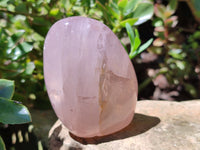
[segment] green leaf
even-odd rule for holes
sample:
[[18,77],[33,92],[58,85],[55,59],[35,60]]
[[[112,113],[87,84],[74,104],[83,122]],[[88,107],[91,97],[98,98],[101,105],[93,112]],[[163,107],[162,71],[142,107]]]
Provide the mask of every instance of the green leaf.
[[31,122],[31,117],[29,112],[27,108],[21,104],[19,104],[15,101],[10,100],[2,98],[1,96],[0,99],[0,122],[6,124],[20,124],[24,123]]
[[11,99],[14,93],[14,81],[12,81],[4,79],[0,79],[0,97],[6,98],[7,99]]
[[107,8],[98,1],[96,3],[99,8],[103,13],[104,17],[108,22],[110,24],[112,24],[112,19],[110,13]]
[[119,0],[118,2],[118,6],[121,11],[123,11],[123,10],[126,6],[128,2],[128,0]]
[[159,18],[155,18],[155,20],[154,18],[152,23],[154,27],[159,27],[164,25],[163,21],[161,21],[163,20]]
[[126,23],[129,23],[131,26],[135,24],[135,21],[136,23],[138,19],[136,18],[130,18],[125,20],[124,20],[120,22],[120,25],[123,27],[127,26],[126,25]]
[[187,83],[184,84],[185,89],[192,97],[196,98],[197,96],[197,91],[195,87],[191,84]]
[[155,15],[160,18],[164,21],[166,18],[165,13],[166,11],[166,7],[164,5],[156,4],[155,3],[154,9]]
[[134,45],[134,36],[135,38],[133,30],[129,23],[126,23],[126,30],[128,34],[129,40],[130,38],[131,46]]
[[15,47],[12,51],[12,55],[10,55],[13,60],[16,60],[25,54],[31,51],[33,47],[32,43],[23,42],[23,43],[18,44],[17,47]]
[[1,137],[0,135],[0,150],[6,150],[4,142],[2,138]]
[[182,49],[172,49],[169,51],[169,55],[176,59],[178,59],[183,60],[186,56],[186,54],[182,52]]
[[0,6],[3,7],[7,7],[8,3],[9,0],[1,0],[0,2]]
[[112,16],[118,20],[119,20],[120,16],[120,12],[117,5],[118,4],[112,3],[111,2],[110,6],[106,6],[106,9],[110,12]]
[[55,16],[59,13],[59,9],[58,8],[55,8],[51,9],[51,10],[49,14],[51,16]]
[[132,53],[129,54],[129,58],[132,59],[136,56],[142,52],[149,46],[151,46],[149,45],[153,42],[153,38],[151,38],[151,39],[147,41],[147,42],[142,45],[136,50]]
[[[138,31],[136,28],[134,32],[133,31],[133,30],[129,23],[126,23],[126,28],[129,38],[131,42],[131,50],[129,54],[130,58],[132,58],[137,55],[137,52],[136,51],[139,46],[141,43],[141,42]],[[133,33],[135,32],[135,34]]]
[[178,2],[176,1],[178,0],[170,0],[168,6],[167,4],[167,9],[170,10],[175,11],[177,7]]
[[11,48],[16,44],[25,32],[24,30],[18,30],[17,32],[13,34],[9,39],[8,37],[8,47]]
[[139,25],[145,22],[150,19],[153,15],[154,11],[154,7],[153,4],[149,3],[139,3],[133,14],[133,18],[138,18],[138,20],[135,24],[135,25]]
[[151,45],[153,41],[153,38],[150,39],[145,43],[139,47],[138,51],[138,55],[139,54]]
[[138,31],[139,30],[135,29],[135,37],[134,41],[133,50],[134,51],[140,46],[141,42]]
[[124,7],[123,15],[126,16],[133,12],[137,6],[137,5],[139,2],[139,0],[132,0],[128,1],[128,2],[125,8]]
[[26,64],[26,68],[25,73],[27,75],[31,75],[35,68],[35,66],[34,62],[30,62]]
[[17,5],[15,9],[16,12],[23,13],[25,14],[28,13],[26,6],[26,4],[25,3],[21,3]]
[[192,36],[195,40],[199,40],[200,38],[200,31],[195,31],[193,35]]

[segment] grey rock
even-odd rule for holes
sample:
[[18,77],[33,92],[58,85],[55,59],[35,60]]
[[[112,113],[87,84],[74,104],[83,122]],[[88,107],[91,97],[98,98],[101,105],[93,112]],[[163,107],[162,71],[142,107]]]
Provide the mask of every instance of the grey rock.
[[200,148],[200,100],[194,100],[181,102],[161,101],[146,100],[144,101],[140,101],[137,103],[135,116],[130,125],[118,132],[113,134],[101,137],[87,138],[81,138],[71,134],[62,124],[59,120],[54,124],[49,133],[49,149],[52,150],[199,150]]

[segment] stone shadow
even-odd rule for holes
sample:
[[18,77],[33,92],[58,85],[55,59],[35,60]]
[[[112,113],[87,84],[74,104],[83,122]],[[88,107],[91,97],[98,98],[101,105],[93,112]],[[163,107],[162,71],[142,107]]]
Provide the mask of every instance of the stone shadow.
[[59,150],[60,148],[63,144],[63,139],[60,139],[58,136],[61,131],[62,127],[62,125],[61,125],[56,128],[55,129],[53,133],[49,139],[49,145],[50,149],[48,150]]
[[89,144],[98,144],[111,141],[128,138],[128,137],[132,137],[143,133],[147,131],[155,126],[160,123],[160,119],[157,117],[153,116],[149,116],[142,114],[135,113],[134,117],[132,121],[128,126],[121,130],[117,132],[106,136],[98,137],[88,138],[84,138],[78,137],[70,133],[71,138],[72,138],[78,142],[84,144],[84,145]]

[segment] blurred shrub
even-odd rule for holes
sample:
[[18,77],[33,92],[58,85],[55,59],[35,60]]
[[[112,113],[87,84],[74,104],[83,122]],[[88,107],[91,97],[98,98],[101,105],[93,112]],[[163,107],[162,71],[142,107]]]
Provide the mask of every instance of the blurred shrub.
[[197,66],[200,57],[198,44],[199,42],[199,31],[197,31],[188,38],[185,36],[180,27],[177,27],[178,21],[178,16],[175,16],[174,14],[176,10],[178,2],[177,0],[170,0],[166,6],[162,4],[155,4],[154,6],[155,16],[152,22],[154,29],[154,35],[156,38],[153,43],[153,46],[149,48],[149,51],[159,56],[163,60],[159,64],[159,73],[155,75],[164,74],[170,84],[171,87],[183,86],[185,91],[189,93],[193,98],[197,98],[197,90],[191,82],[194,78],[198,79],[198,73],[194,70]]
[[[141,43],[137,29],[133,29],[132,27],[143,23],[151,18],[153,14],[153,4],[149,1],[129,0],[111,0],[107,1],[103,0],[81,0],[62,0],[58,1],[52,0],[29,0],[25,1],[21,0],[5,0],[0,2],[0,77],[15,80],[17,89],[14,96],[15,99],[20,99],[24,100],[24,103],[30,106],[34,103],[39,107],[46,107],[48,102],[44,84],[42,55],[44,39],[51,25],[60,19],[71,16],[78,16],[76,15],[87,16],[102,21],[112,29],[118,36],[120,38],[124,36],[129,35],[131,45],[131,49],[127,50],[131,59],[151,45],[152,39],[140,47]],[[126,35],[126,33],[125,26],[128,32]]]

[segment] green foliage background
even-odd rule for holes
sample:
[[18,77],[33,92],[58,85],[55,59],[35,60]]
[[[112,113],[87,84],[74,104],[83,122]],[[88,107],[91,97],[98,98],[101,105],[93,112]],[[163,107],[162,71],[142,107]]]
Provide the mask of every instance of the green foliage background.
[[[59,1],[51,0],[29,0],[25,1],[19,0],[4,0],[0,2],[0,54],[0,78],[15,80],[16,86],[16,90],[14,98],[22,100],[25,104],[30,104],[34,103],[39,106],[48,107],[48,100],[44,83],[43,70],[43,60],[42,56],[44,39],[51,25],[58,20],[66,17],[79,15],[93,18],[102,21],[107,25],[121,38],[123,35],[126,24],[128,24],[129,30],[132,30],[130,26],[136,24],[138,25],[146,21],[152,17],[153,13],[153,5],[150,1],[144,2],[134,1],[136,0],[129,1],[125,0],[119,1],[95,1],[93,0],[89,1],[85,0],[81,1],[73,0],[63,0]],[[135,39],[136,39],[134,48],[132,48],[130,58],[133,58],[151,44],[150,41],[139,48],[141,42],[137,30],[135,29],[136,36],[132,31],[131,41],[132,45]],[[35,100],[39,102],[36,103],[30,100]]]

